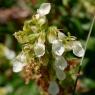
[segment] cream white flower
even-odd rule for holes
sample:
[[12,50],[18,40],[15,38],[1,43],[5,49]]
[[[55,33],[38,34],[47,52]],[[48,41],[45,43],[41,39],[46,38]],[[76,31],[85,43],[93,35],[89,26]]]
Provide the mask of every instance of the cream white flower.
[[78,57],[82,57],[84,55],[85,51],[82,46],[80,42],[78,41],[76,41],[73,45],[73,53]]
[[7,59],[12,60],[15,56],[15,52],[11,50],[10,50],[7,48],[4,49],[5,56]]
[[18,72],[22,71],[22,70],[25,65],[25,64],[17,60],[14,60],[13,65],[13,72]]
[[36,57],[40,57],[44,55],[45,53],[45,45],[42,43],[39,42],[35,44],[34,49],[34,50]]
[[17,57],[18,60],[24,63],[25,61],[26,63],[26,57],[24,53],[22,51]]
[[66,75],[63,70],[57,69],[56,70],[56,75],[59,80],[64,80],[66,77]]
[[63,56],[59,56],[57,57],[56,57],[54,65],[55,67],[55,69],[62,70],[63,70],[68,66],[67,62],[64,58]]
[[51,81],[49,85],[49,86],[48,90],[49,94],[53,95],[57,95],[59,93],[59,89],[58,85],[55,81]]
[[51,8],[51,4],[49,3],[43,3],[40,7],[38,10],[37,8],[37,12],[41,17],[46,15],[49,14]]
[[68,66],[67,62],[64,58],[63,56],[57,56],[55,60],[54,66],[55,72],[56,70],[56,75],[59,80],[63,80],[67,77],[66,76],[64,72],[64,69]]
[[13,65],[13,72],[18,72],[22,71],[23,68],[26,64],[26,57],[24,53],[22,52],[12,61]]
[[63,33],[59,31],[58,32],[58,39],[61,41],[67,36]]
[[57,40],[56,39],[52,45],[52,51],[55,55],[60,56],[62,55],[64,51],[64,47],[62,43],[63,42],[61,42]]

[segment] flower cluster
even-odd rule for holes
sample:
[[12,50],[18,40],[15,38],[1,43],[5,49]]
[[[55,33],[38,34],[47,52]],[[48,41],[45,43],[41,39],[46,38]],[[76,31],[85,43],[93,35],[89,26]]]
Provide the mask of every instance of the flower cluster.
[[[44,3],[39,7],[41,8],[37,9],[37,13],[36,14],[32,16],[31,20],[26,21],[24,24],[23,30],[15,33],[14,35],[20,44],[22,44],[22,51],[13,61],[13,71],[16,72],[24,71],[32,74],[31,79],[35,79],[35,77],[38,81],[41,76],[45,76],[47,75],[43,75],[43,73],[41,71],[42,67],[48,68],[47,69],[49,76],[47,77],[49,81],[50,80],[49,84],[48,89],[47,91],[52,95],[57,95],[59,92],[59,85],[56,81],[57,78],[59,81],[63,81],[65,80],[67,75],[66,74],[70,72],[67,70],[66,70],[69,66],[70,65],[66,59],[66,53],[70,52],[68,51],[73,51],[73,54],[78,57],[82,57],[83,56],[85,51],[84,50],[80,42],[76,40],[76,37],[70,35],[70,33],[69,33],[66,35],[62,32],[55,26],[48,26],[47,23],[46,19],[46,15],[49,14],[51,8],[51,4],[49,3]],[[29,69],[24,69],[28,66],[31,69],[27,70]],[[40,75],[40,77],[38,77],[36,76],[39,75]],[[33,65],[30,65],[31,64]]]

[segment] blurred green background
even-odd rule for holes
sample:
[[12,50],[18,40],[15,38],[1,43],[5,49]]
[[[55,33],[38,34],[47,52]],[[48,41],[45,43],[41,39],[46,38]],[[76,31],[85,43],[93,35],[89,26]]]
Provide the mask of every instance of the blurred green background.
[[[89,31],[90,25],[94,15],[95,15],[95,0],[0,0],[0,43],[12,50],[17,54],[20,52],[21,48],[21,47],[16,40],[13,35],[13,33],[21,29],[25,20],[31,18],[32,14],[36,13],[36,9],[39,8],[40,4],[46,2],[50,2],[52,6],[52,8],[50,14],[47,16],[49,25],[54,24],[52,25],[57,25],[60,30],[65,33],[69,32],[73,35],[77,37],[83,44],[84,46]],[[0,53],[0,95],[40,95],[37,86],[34,81],[32,81],[27,85],[25,85],[24,81],[21,77],[20,74],[16,74],[12,72],[12,65],[9,60]],[[95,22],[94,25],[92,33],[88,44],[86,53],[85,58],[83,62],[83,68],[82,66],[83,75],[80,79],[81,82],[80,83],[81,86],[78,88],[77,93],[79,95],[95,95]],[[0,51],[1,53],[2,49],[0,46]]]

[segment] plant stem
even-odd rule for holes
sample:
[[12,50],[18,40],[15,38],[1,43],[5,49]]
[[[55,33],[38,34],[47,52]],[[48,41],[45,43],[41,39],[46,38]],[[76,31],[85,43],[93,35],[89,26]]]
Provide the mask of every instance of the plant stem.
[[[95,16],[94,16],[91,24],[89,32],[87,38],[84,50],[85,50],[84,54],[81,60],[78,72],[79,75],[82,67],[82,66],[85,55],[87,49],[87,45],[92,32],[93,27],[95,20]],[[72,95],[75,95],[77,83],[79,78],[78,75],[75,81],[74,88]]]

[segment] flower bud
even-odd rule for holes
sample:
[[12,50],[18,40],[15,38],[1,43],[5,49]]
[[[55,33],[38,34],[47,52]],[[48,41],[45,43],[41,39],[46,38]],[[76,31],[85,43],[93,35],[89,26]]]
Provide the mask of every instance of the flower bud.
[[40,32],[38,40],[39,43],[43,43],[44,45],[45,41],[45,32]]
[[47,33],[47,38],[49,42],[50,43],[54,43],[57,39],[57,30],[58,32],[57,27],[53,26],[51,26],[50,28],[49,26],[48,35]]
[[43,15],[43,17],[39,18],[37,24],[39,24],[41,26],[46,23],[46,19]]

